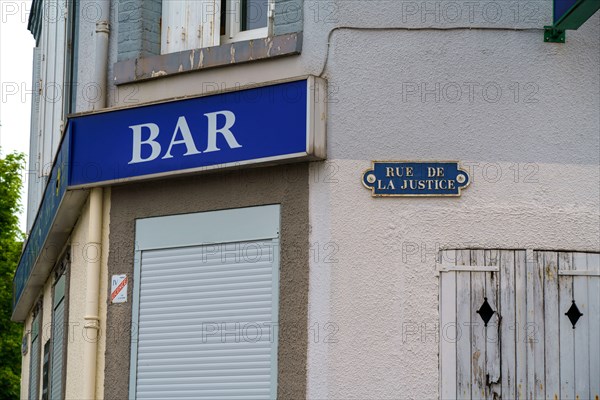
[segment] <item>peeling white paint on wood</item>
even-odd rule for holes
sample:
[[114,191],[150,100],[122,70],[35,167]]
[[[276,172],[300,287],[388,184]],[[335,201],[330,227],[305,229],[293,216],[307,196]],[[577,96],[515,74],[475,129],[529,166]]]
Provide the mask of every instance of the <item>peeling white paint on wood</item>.
[[[574,382],[575,378],[574,351],[574,331],[568,318],[562,318],[559,313],[560,367],[560,398],[566,400],[570,400],[575,398],[575,393]],[[573,291],[572,278],[563,276],[559,281],[559,296],[558,300],[560,312],[564,315],[571,305],[573,297]],[[572,270],[572,259],[573,257],[571,253],[560,253],[558,257],[558,266],[559,270],[566,271]]]
[[[458,398],[483,399],[595,399],[599,392],[600,360],[600,340],[597,335],[600,323],[600,279],[593,274],[575,276],[558,272],[600,270],[600,254],[533,251],[527,263],[525,251],[501,250],[456,250],[460,271],[448,267],[440,270],[440,315],[442,327],[452,325],[453,320],[463,331],[463,335],[470,340],[458,340],[455,344],[445,339],[440,344],[440,366],[441,370],[440,391],[442,398],[451,398],[454,392]],[[485,298],[495,312],[486,327],[477,311]],[[574,300],[583,314],[574,328],[565,314]],[[499,271],[481,269],[482,265],[499,267]],[[442,259],[448,258],[452,251],[445,250]],[[451,298],[451,293],[456,293],[456,299]]]
[[163,27],[167,28],[161,30],[161,54],[165,54],[187,50],[204,48],[219,45],[220,41],[220,1],[214,0],[169,0],[162,3],[162,19]]

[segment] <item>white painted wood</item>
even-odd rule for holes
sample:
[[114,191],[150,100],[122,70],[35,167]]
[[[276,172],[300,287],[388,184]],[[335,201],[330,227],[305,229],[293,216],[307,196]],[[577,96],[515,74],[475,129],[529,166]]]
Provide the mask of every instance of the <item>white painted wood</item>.
[[528,367],[527,358],[528,354],[527,331],[527,272],[526,251],[515,251],[514,255],[515,271],[515,325],[514,329],[515,333],[516,349],[515,359],[516,373],[516,399],[527,399],[527,385]]
[[[457,399],[471,399],[471,334],[470,330],[471,322],[471,278],[469,272],[457,273],[456,283],[457,303],[457,325],[460,329],[460,335],[457,344]],[[456,254],[457,258],[456,265],[470,265],[470,250],[457,250]]]
[[[485,359],[486,353],[485,330],[484,323],[477,311],[483,303],[486,296],[486,272],[471,272],[471,355],[472,369],[471,373],[472,395],[472,399],[487,399],[486,372],[486,366]],[[484,250],[471,250],[471,263],[478,265],[484,265]]]
[[36,212],[40,204],[41,198],[40,194],[38,177],[40,176],[39,165],[39,120],[40,106],[39,83],[41,76],[41,56],[39,47],[35,47],[33,51],[33,61],[32,88],[30,126],[30,141],[28,169],[27,183],[28,187],[27,216],[26,232],[29,233],[33,225],[35,218]]
[[[545,336],[544,301],[544,257],[542,252],[535,252],[535,261],[533,267],[533,319],[535,330],[535,337],[528,339],[533,341],[533,355],[534,359],[533,368],[533,388],[531,388],[535,399],[543,399],[545,395],[546,382],[545,381],[545,359],[544,340]],[[527,368],[531,368],[530,364]]]
[[[456,367],[457,360],[456,349],[456,344],[458,331],[456,327],[456,308],[457,300],[456,283],[457,271],[444,272],[440,274],[440,398],[443,400],[451,400],[456,398],[457,376]],[[455,259],[455,250],[447,250],[441,252],[441,257],[444,262],[448,262],[447,259]]]
[[[486,285],[486,294],[490,305],[496,312],[492,317],[485,329],[486,359],[485,375],[487,383],[487,393],[486,398],[494,400],[501,397],[502,390],[500,381],[501,377],[501,354],[500,343],[501,341],[500,316],[502,306],[500,294],[500,275],[505,273],[505,270],[500,272],[489,272],[485,273]],[[484,255],[485,266],[493,266],[497,268],[500,264],[500,252],[497,250],[485,250]],[[513,294],[513,285],[506,289]]]
[[447,265],[443,265],[438,267],[438,272],[451,271],[468,271],[491,272],[499,272],[499,268],[496,266],[480,266],[476,265],[470,266],[459,266]]
[[220,10],[221,2],[217,0],[170,0],[163,2],[162,11],[161,53],[164,54],[219,45],[220,29]]
[[66,90],[65,79],[66,55],[66,11],[68,8],[65,0],[53,0],[56,2],[58,13],[55,24],[55,49],[54,53],[49,53],[54,60],[54,71],[53,82],[55,82],[54,93],[54,97],[51,99],[52,105],[53,118],[52,116],[51,151],[52,157],[50,162],[52,162],[61,142],[63,124],[65,97]]
[[[588,278],[589,330],[589,344],[590,366],[590,397],[595,400],[600,399],[600,278],[596,275]],[[589,271],[600,274],[600,254],[587,254],[587,266]]]
[[42,73],[43,85],[42,90],[43,120],[43,142],[41,151],[42,171],[43,175],[49,175],[54,155],[58,147],[61,135],[62,108],[63,102],[65,55],[65,49],[66,33],[64,11],[66,6],[64,0],[48,0],[43,8],[44,12],[43,34],[43,56]]
[[536,400],[535,385],[535,347],[536,341],[540,336],[539,329],[535,322],[535,297],[534,280],[536,275],[535,270],[536,265],[533,253],[527,252],[526,262],[527,270],[526,281],[527,285],[526,296],[526,305],[527,309],[525,331],[527,347],[527,392],[526,397],[529,400]]
[[545,360],[545,384],[546,399],[551,400],[558,399],[560,395],[560,383],[559,328],[559,317],[560,313],[558,301],[559,297],[558,288],[558,256],[556,252],[543,252],[543,259],[544,263],[543,268],[545,278],[544,285],[544,300],[545,332],[544,342]]
[[[463,336],[457,341],[455,349],[448,343],[441,343],[440,358],[441,377],[440,390],[442,398],[450,398],[456,389],[456,398],[519,399],[594,399],[600,389],[600,339],[597,333],[600,329],[600,280],[596,275],[600,270],[600,254],[541,251],[527,251],[457,250],[457,269],[446,260],[452,257],[450,250],[443,254],[440,261],[445,262],[441,275],[440,307],[442,326],[452,320],[452,289],[456,294],[456,321],[464,327],[470,327],[468,341]],[[486,296],[490,305],[497,313],[484,329],[482,318],[476,313]],[[583,315],[574,330],[565,314],[574,298]],[[495,339],[495,329],[499,329],[499,341]],[[450,381],[456,375],[456,386]],[[500,319],[500,328],[493,326]],[[454,349],[456,356],[454,360],[451,355]]]
[[501,372],[501,395],[505,398],[516,398],[516,339],[517,329],[515,307],[515,294],[516,290],[515,273],[515,251],[503,250],[500,253],[500,308],[499,312],[501,317],[500,328],[500,334]]
[[[573,276],[573,296],[578,308],[583,315],[577,323],[574,331],[575,377],[575,397],[581,399],[590,399],[590,371],[589,342],[589,323],[590,317],[588,303],[588,277],[584,276]],[[587,270],[587,257],[585,253],[574,253],[573,258],[573,270]]]
[[576,276],[600,276],[600,272],[592,270],[579,270],[577,271],[573,270],[571,271],[559,271],[559,275]]
[[[574,382],[575,378],[574,339],[574,331],[569,320],[565,315],[572,303],[573,295],[573,280],[572,276],[564,275],[559,275],[559,312],[557,317],[559,321],[559,338],[560,342],[559,346],[560,358],[560,398],[564,400],[575,400],[575,387]],[[560,271],[568,271],[572,269],[572,253],[562,252],[558,254],[558,267]]]

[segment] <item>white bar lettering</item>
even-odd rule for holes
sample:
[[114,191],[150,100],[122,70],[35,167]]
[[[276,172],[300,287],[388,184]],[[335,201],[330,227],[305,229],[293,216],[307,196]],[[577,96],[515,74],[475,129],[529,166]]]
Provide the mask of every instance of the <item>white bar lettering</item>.
[[[180,116],[174,131],[170,144],[166,153],[162,158],[165,159],[172,158],[171,151],[173,145],[180,144],[185,144],[187,152],[183,156],[193,155],[202,153],[198,151],[195,144],[189,127],[187,121],[184,116]],[[176,140],[177,135],[178,131],[181,131],[182,139]]]
[[[143,124],[129,126],[133,133],[133,141],[132,158],[128,164],[140,163],[154,160],[160,155],[161,147],[159,143],[155,141],[159,134],[159,126],[153,123],[149,123]],[[149,157],[145,158],[142,158],[141,153],[141,149],[142,145],[150,145],[152,151]],[[150,135],[146,140],[142,140],[142,129],[147,127],[150,131]]]
[[[206,150],[203,152],[212,152],[221,150],[217,146],[217,133],[221,133],[227,142],[228,146],[231,148],[238,148],[242,147],[237,141],[230,129],[235,124],[235,115],[233,112],[224,110],[217,112],[204,114],[208,119],[208,142]],[[225,123],[223,127],[217,128],[217,115],[221,115],[225,116]]]

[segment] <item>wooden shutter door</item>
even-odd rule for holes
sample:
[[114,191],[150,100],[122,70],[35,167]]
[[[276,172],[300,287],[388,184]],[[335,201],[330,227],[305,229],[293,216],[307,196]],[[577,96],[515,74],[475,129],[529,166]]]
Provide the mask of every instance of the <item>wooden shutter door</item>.
[[555,363],[557,358],[561,368],[551,376],[560,378],[555,381],[547,381],[547,387],[558,393],[561,399],[598,399],[600,395],[600,255],[588,253],[556,253],[544,252],[545,268],[556,263],[558,267],[558,298],[557,313],[547,319],[547,322],[559,336],[558,345],[558,352],[554,349],[552,362]]
[[499,383],[500,377],[500,350],[498,308],[499,302],[498,257],[497,252],[480,250],[455,250],[442,253],[443,265],[440,275],[441,284],[440,307],[441,322],[440,351],[441,381],[440,394],[442,399],[482,399],[491,398],[500,393]]
[[[528,260],[525,251],[499,250],[451,250],[442,252],[442,266],[440,270],[440,396],[444,399],[596,399],[600,392],[600,260],[598,254],[541,251],[531,252]],[[481,331],[482,314],[478,304],[484,303],[485,297],[494,313],[487,326]],[[498,341],[493,340],[495,333],[499,333]]]

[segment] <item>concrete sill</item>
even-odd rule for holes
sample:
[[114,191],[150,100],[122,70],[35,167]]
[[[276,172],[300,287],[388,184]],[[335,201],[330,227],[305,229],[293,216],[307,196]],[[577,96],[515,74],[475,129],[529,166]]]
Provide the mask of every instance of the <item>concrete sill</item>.
[[302,46],[302,32],[226,44],[207,48],[190,50],[179,52],[122,61],[114,64],[114,83],[118,85],[125,84],[211,68],[219,67],[300,54]]

